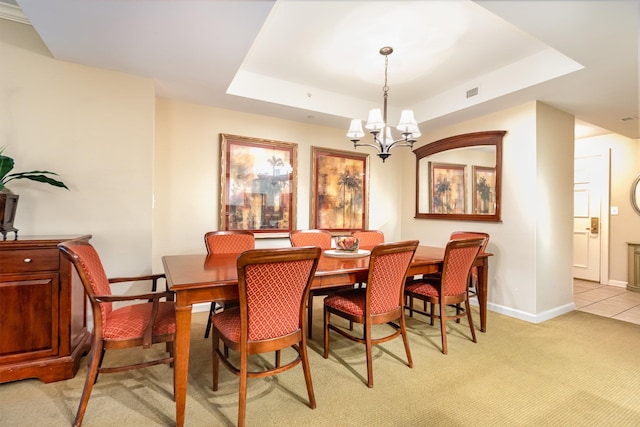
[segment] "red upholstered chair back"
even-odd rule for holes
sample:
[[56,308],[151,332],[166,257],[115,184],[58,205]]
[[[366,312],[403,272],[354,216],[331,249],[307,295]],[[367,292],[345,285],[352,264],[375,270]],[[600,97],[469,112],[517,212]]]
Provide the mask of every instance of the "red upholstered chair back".
[[[480,254],[484,253],[485,250],[489,241],[489,237],[490,237],[488,233],[471,231],[456,231],[451,233],[450,238],[452,240],[474,238],[480,238],[480,237],[485,239],[480,250]],[[472,267],[471,274],[471,283],[474,287],[477,283],[478,277],[477,267]]]
[[92,304],[99,304],[102,319],[106,319],[108,314],[112,312],[113,308],[111,302],[103,302],[99,303],[93,298],[97,295],[102,296],[112,295],[111,287],[98,253],[95,249],[88,241],[80,240],[75,240],[63,243],[61,246],[75,266],[80,277],[86,293]]
[[465,239],[451,240],[447,243],[443,265],[442,276],[442,295],[447,296],[460,295],[467,292],[471,267],[477,256],[485,239],[483,238]]
[[490,236],[488,233],[471,231],[456,231],[451,233],[450,240],[466,239],[471,238],[479,238],[481,237],[485,239],[483,243],[480,252],[482,254],[485,250],[489,241]]
[[363,230],[361,231],[355,231],[351,233],[352,236],[359,239],[359,247],[372,247],[382,243],[384,243],[384,235],[381,231],[377,230]]
[[204,239],[208,254],[229,254],[240,253],[255,248],[255,238],[252,232],[246,231],[213,231],[205,234]]
[[291,232],[289,236],[292,247],[309,246],[315,246],[320,247],[323,251],[331,248],[332,237],[330,232],[325,230],[319,230],[316,229],[312,230],[295,230]]
[[241,325],[246,325],[247,341],[262,341],[281,337],[302,330],[306,302],[321,252],[318,247],[300,247],[298,248],[268,249],[254,250],[242,253],[237,262]]
[[387,313],[403,305],[404,285],[407,271],[419,242],[415,240],[411,241],[381,244],[373,248],[370,258],[369,269],[366,291],[369,302],[368,306],[371,314]]

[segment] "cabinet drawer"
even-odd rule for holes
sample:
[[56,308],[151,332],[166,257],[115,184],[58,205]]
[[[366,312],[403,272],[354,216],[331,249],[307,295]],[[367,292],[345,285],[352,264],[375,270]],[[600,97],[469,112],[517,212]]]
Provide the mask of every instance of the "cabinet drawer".
[[13,273],[20,273],[40,271],[47,271],[58,270],[59,266],[59,249],[34,249],[24,250],[0,251],[0,274]]

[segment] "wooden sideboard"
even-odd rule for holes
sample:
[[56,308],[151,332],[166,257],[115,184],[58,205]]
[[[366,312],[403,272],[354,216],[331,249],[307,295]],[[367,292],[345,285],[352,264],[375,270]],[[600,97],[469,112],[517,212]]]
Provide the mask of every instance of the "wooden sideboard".
[[19,236],[17,240],[0,241],[0,383],[30,378],[38,378],[46,383],[71,378],[77,373],[81,357],[89,351],[91,336],[87,328],[86,299],[83,287],[73,267],[60,253],[57,243],[85,236],[74,236]]

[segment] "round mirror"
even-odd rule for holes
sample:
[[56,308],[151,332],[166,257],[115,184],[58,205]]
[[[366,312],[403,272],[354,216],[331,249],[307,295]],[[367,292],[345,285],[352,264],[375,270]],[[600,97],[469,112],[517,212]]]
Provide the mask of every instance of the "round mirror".
[[632,206],[635,212],[640,215],[640,175],[638,175],[634,181],[631,187],[630,197]]

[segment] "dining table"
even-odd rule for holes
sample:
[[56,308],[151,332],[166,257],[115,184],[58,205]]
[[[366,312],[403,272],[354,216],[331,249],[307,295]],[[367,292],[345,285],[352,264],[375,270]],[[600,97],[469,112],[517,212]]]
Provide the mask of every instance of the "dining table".
[[[232,301],[238,299],[237,272],[236,261],[239,254],[209,255],[204,254],[171,255],[163,256],[162,260],[169,289],[173,292],[176,309],[176,327],[174,363],[174,377],[176,412],[176,426],[184,426],[185,416],[192,317],[192,305],[198,303],[206,303],[214,301]],[[369,264],[369,256],[329,256],[322,253],[312,283],[312,289],[337,287],[366,281]],[[437,272],[441,270],[444,258],[445,248],[419,245],[408,270],[407,277]],[[478,271],[478,279],[476,289],[480,315],[480,331],[486,332],[488,260],[491,254],[482,252],[476,259],[474,264]],[[366,252],[368,248],[361,248]]]

